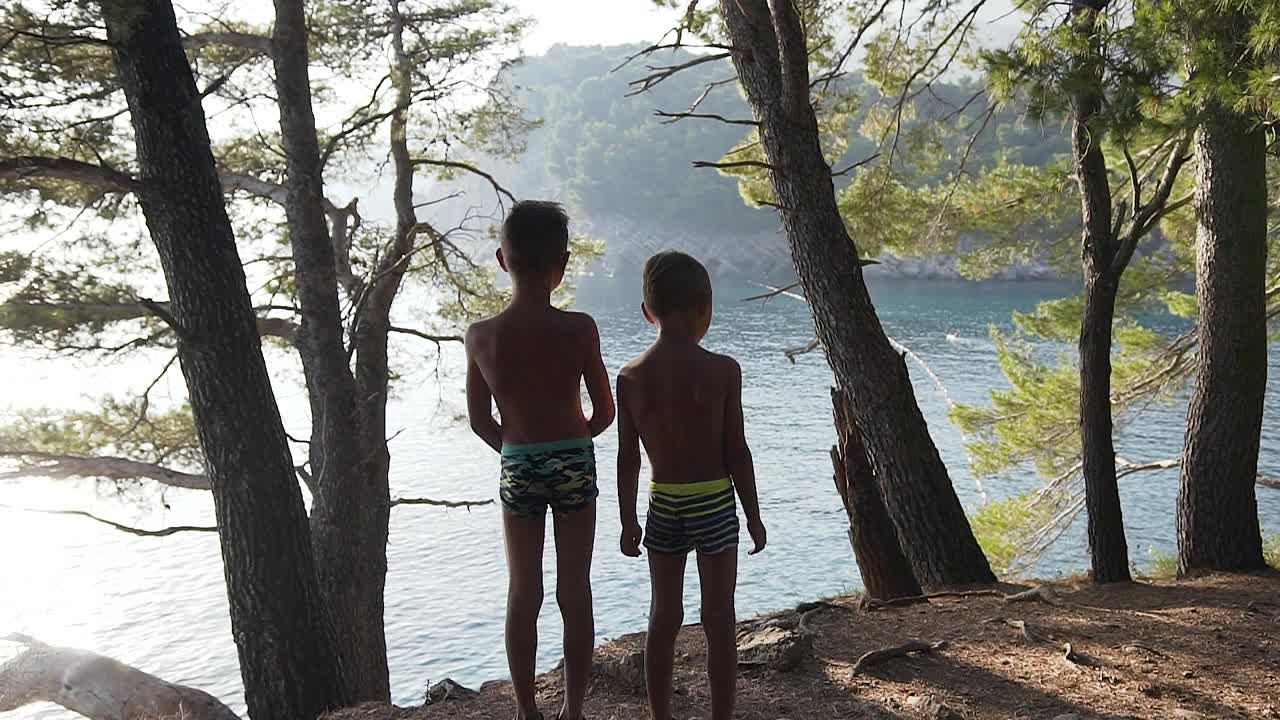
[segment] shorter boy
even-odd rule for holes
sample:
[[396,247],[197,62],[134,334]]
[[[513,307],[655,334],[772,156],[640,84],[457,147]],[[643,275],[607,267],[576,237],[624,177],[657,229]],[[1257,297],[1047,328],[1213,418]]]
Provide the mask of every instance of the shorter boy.
[[751,453],[745,440],[739,364],[731,358],[706,351],[698,345],[708,330],[712,314],[712,291],[707,271],[697,260],[683,253],[668,251],[650,257],[643,270],[643,315],[659,328],[659,336],[652,346],[621,369],[617,382],[619,413],[618,489],[622,524],[622,554],[639,557],[642,534],[636,515],[641,440],[651,467],[650,503],[642,543],[649,551],[652,592],[645,658],[647,692],[652,720],[670,720],[674,647],[683,619],[683,583],[687,554],[696,549],[701,591],[701,619],[707,645],[707,668],[711,692],[712,720],[730,720],[734,713],[737,662],[734,597],[737,571],[738,520],[734,500],[736,488],[754,545],[753,555],[766,546],[766,530],[760,518]]
[[[538,616],[543,599],[543,553],[546,509],[553,510],[557,573],[556,596],[564,624],[565,695],[559,720],[580,720],[591,669],[594,634],[590,572],[595,527],[597,488],[593,440],[613,422],[614,408],[608,376],[600,354],[598,330],[590,315],[559,310],[550,302],[553,291],[562,282],[569,256],[566,213],[555,203],[523,201],[514,205],[504,222],[497,260],[512,278],[513,293],[508,306],[495,317],[475,323],[466,333],[468,415],[474,432],[501,455],[500,492],[509,579],[505,632],[506,649],[517,706],[517,720],[540,720],[534,684]],[[580,398],[584,381],[593,408],[590,418],[585,416]],[[501,421],[492,416],[495,400]]]

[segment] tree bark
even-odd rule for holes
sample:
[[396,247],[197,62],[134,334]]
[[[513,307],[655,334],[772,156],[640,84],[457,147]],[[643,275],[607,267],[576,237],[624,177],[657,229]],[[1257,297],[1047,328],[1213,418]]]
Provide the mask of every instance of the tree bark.
[[233,629],[250,713],[257,720],[295,720],[309,718],[343,703],[333,629],[323,612],[301,494],[263,356],[243,272],[223,200],[198,93],[182,46],[172,6],[167,0],[113,0],[102,3],[108,36],[130,110],[137,148],[141,207],[160,258],[170,295],[169,317],[179,337],[179,353],[215,504]]
[[[1196,208],[1197,228],[1197,331],[1200,345],[1196,361],[1196,381],[1189,404],[1177,512],[1180,574],[1200,570],[1246,571],[1265,567],[1255,491],[1268,361],[1265,286],[1267,244],[1266,138],[1260,121],[1213,102],[1203,110],[1195,141],[1197,164]],[[1237,56],[1249,29],[1246,16],[1232,13],[1206,33]]]
[[385,442],[368,448],[362,426],[364,404],[358,402],[356,382],[349,364],[339,303],[335,254],[327,223],[319,144],[311,98],[306,21],[302,0],[276,0],[273,53],[283,146],[287,157],[287,213],[302,320],[296,342],[311,403],[312,427],[310,458],[317,491],[311,514],[312,539],[321,587],[338,631],[338,646],[353,701],[388,701],[390,696],[384,625],[387,526],[390,503],[386,471]]
[[901,597],[915,597],[923,593],[903,553],[893,526],[882,501],[872,467],[858,429],[851,420],[852,410],[847,394],[833,387],[832,396],[837,443],[831,450],[835,483],[848,518],[848,535],[863,582],[866,594],[873,599],[885,600]]
[[87,651],[48,645],[27,636],[11,635],[0,639],[18,642],[26,646],[23,651],[0,664],[0,714],[40,702],[54,703],[93,720],[156,720],[160,718],[181,718],[185,720],[239,720],[235,713],[215,697],[199,689],[172,683],[108,657]]
[[1080,421],[1082,464],[1085,486],[1085,499],[1092,578],[1099,583],[1122,582],[1131,580],[1116,472],[1111,403],[1110,399],[1112,326],[1117,292],[1117,287],[1108,272],[1097,270],[1086,259],[1085,282],[1085,304],[1079,343],[1080,367]]
[[1128,259],[1116,267],[1117,252],[1121,243],[1113,223],[1112,197],[1102,145],[1103,130],[1093,122],[1103,108],[1103,63],[1095,31],[1099,14],[1108,0],[1080,1],[1072,8],[1072,30],[1085,37],[1090,49],[1073,70],[1071,98],[1073,115],[1072,150],[1082,209],[1082,267],[1085,284],[1085,304],[1079,341],[1081,454],[1085,488],[1091,568],[1094,581],[1102,583],[1130,581],[1131,577],[1116,475],[1111,402],[1111,363],[1112,327],[1120,278]]
[[821,151],[816,118],[809,96],[808,55],[803,30],[793,4],[780,0],[770,5],[764,0],[721,0],[720,6],[733,49],[732,60],[757,120],[792,257],[838,386],[850,394],[853,424],[864,429],[865,448],[900,546],[916,578],[927,587],[991,582],[995,578],[974,536],[918,406],[904,360],[892,350],[877,317],[864,281],[856,249],[837,208],[831,173]]

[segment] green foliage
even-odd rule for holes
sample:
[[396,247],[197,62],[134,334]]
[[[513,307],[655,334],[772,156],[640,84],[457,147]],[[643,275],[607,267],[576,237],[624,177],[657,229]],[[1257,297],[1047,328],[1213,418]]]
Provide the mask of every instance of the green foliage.
[[1003,575],[1013,569],[1021,557],[1030,532],[1037,526],[1044,512],[1037,506],[1035,493],[1026,493],[986,503],[970,518],[970,525],[994,572],[998,575]]
[[99,407],[92,411],[65,412],[47,409],[25,411],[0,428],[0,450],[7,453],[26,452],[86,456],[106,455],[124,457],[138,461],[197,471],[204,465],[196,436],[194,423],[189,406],[185,405],[161,412],[149,410],[145,400],[107,396],[101,399]]
[[1141,576],[1152,580],[1171,580],[1177,577],[1178,569],[1178,561],[1175,555],[1158,551],[1151,551],[1149,560],[1141,570]]

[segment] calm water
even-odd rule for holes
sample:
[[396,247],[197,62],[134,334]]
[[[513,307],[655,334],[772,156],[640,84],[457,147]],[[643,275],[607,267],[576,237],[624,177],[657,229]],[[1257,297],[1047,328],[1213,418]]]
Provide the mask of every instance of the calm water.
[[[158,539],[130,537],[83,519],[0,510],[0,547],[6,548],[0,609],[0,635],[19,630],[53,643],[91,648],[175,681],[204,688],[243,711],[216,539],[206,535],[181,535]],[[771,546],[764,554],[741,561],[738,609],[743,616],[860,586],[830,475],[829,368],[817,353],[789,363],[781,352],[811,338],[806,306],[783,297],[764,304],[739,302],[755,290],[720,288],[708,347],[737,356],[745,372],[744,404]],[[505,675],[500,622],[506,589],[498,510],[492,506],[470,511],[401,506],[392,515],[386,621],[394,699],[401,703],[419,702],[428,683],[447,677],[472,685]],[[967,471],[962,435],[945,419],[949,402],[983,402],[990,387],[1002,385],[988,337],[989,325],[1007,325],[1011,309],[1030,310],[1038,300],[1067,293],[1066,286],[1038,283],[976,285],[880,281],[872,286],[878,309],[889,334],[921,356],[943,387],[910,362],[918,398],[966,508],[1032,486],[1029,474],[979,484]],[[495,497],[497,458],[459,422],[463,409],[461,348],[411,363],[391,408],[393,493],[452,499]],[[616,437],[611,431],[599,440],[601,499],[594,580],[598,637],[602,640],[643,628],[648,597],[644,561],[623,558],[616,550],[618,528],[613,477]],[[124,521],[150,525],[211,522],[211,507],[204,495],[171,490],[163,495],[170,509],[158,514],[159,497],[137,498],[110,490],[32,484],[0,488],[0,504],[81,508]],[[63,407],[103,388],[126,388],[151,379],[135,365],[83,367],[64,363],[38,363],[11,355],[0,362],[14,407],[32,403]],[[1172,549],[1176,473],[1149,473],[1127,480],[1122,490],[1132,556],[1139,564]],[[595,315],[602,330],[605,361],[613,372],[653,337],[638,312],[638,289],[613,287],[584,288],[577,305]],[[1175,455],[1181,443],[1182,407],[1153,407],[1142,424],[1122,437],[1119,451],[1135,461]],[[1039,568],[1040,574],[1069,573],[1086,566],[1079,523]],[[1270,393],[1263,445],[1263,468],[1280,472],[1278,395]],[[277,392],[296,432],[303,407],[296,370],[282,362]],[[558,660],[558,619],[552,601],[544,607],[540,664],[545,669]],[[1280,532],[1280,492],[1262,489],[1258,496],[1265,527]],[[32,706],[4,718],[69,717],[54,706]],[[686,600],[695,619],[697,588],[691,567]],[[178,393],[180,380],[176,373],[160,387]],[[553,564],[548,562],[547,588],[554,587]],[[421,345],[404,345],[406,353],[423,353]],[[1271,388],[1280,381],[1273,358]],[[0,643],[0,659],[12,651]]]

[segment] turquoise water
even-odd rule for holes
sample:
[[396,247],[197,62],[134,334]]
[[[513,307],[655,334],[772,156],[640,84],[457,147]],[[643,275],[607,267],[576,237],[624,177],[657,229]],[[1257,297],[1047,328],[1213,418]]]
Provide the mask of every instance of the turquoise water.
[[[94,649],[178,682],[203,687],[243,710],[215,537],[198,535],[135,539],[84,520],[0,510],[0,546],[14,549],[0,606],[0,633],[24,631],[47,641]],[[807,343],[812,334],[806,306],[784,296],[763,304],[740,302],[756,288],[719,288],[707,347],[736,356],[744,368],[744,404],[770,542],[765,554],[741,559],[738,610],[744,616],[860,586],[827,456],[832,439],[829,400],[830,371],[819,353],[788,361],[781,351]],[[472,685],[506,675],[501,639],[505,581],[498,508],[491,505],[470,511],[406,506],[392,511],[386,622],[395,701],[418,703],[429,682],[447,677]],[[1010,309],[1030,310],[1038,300],[1071,292],[1067,285],[1044,283],[986,284],[881,280],[873,283],[873,296],[887,332],[925,362],[936,381],[918,363],[909,362],[919,401],[963,503],[972,511],[984,501],[1035,486],[1029,471],[979,483],[967,470],[962,436],[945,418],[950,402],[982,403],[991,387],[1002,386],[987,328],[1008,323]],[[423,359],[409,364],[390,410],[394,492],[450,499],[484,499],[496,496],[497,459],[460,421],[463,411],[461,349],[449,349],[439,359],[408,343],[401,348]],[[613,478],[616,437],[611,430],[599,439],[601,497],[594,571],[597,631],[600,641],[644,628],[648,594],[644,561],[624,558],[617,551],[618,526]],[[1132,558],[1140,563],[1172,549],[1176,472],[1142,474],[1125,482],[1122,492]],[[607,366],[613,372],[648,344],[654,333],[639,314],[638,288],[588,284],[579,294],[578,306],[597,316]],[[42,484],[27,505],[67,506],[72,500],[103,515],[152,526],[211,520],[207,497],[171,491],[164,497],[172,509],[159,516],[107,491],[61,490],[55,495]],[[1175,456],[1182,441],[1182,406],[1150,407],[1142,422],[1121,434],[1119,451],[1134,461]],[[1086,567],[1082,529],[1078,523],[1037,569],[1042,574],[1070,573]],[[303,408],[296,371],[283,362],[277,390],[293,431],[299,429]],[[540,666],[547,669],[558,660],[559,620],[550,594],[543,612]],[[1269,393],[1262,466],[1280,472],[1277,438],[1280,401]],[[5,368],[29,387],[72,381],[36,365]],[[1258,490],[1264,525],[1280,532],[1280,491]],[[4,718],[68,717],[57,708],[33,706]],[[687,592],[688,619],[696,619],[697,585],[691,568]],[[547,589],[555,587],[549,556]]]

